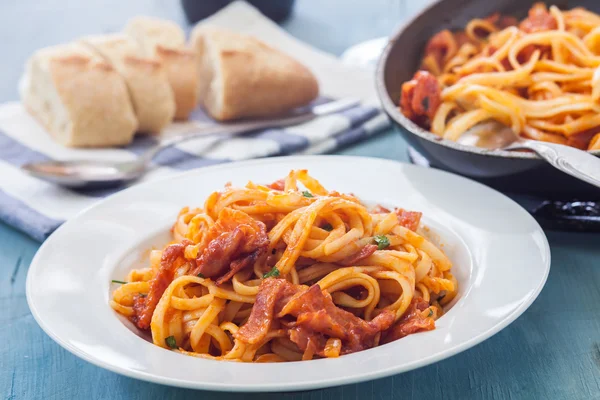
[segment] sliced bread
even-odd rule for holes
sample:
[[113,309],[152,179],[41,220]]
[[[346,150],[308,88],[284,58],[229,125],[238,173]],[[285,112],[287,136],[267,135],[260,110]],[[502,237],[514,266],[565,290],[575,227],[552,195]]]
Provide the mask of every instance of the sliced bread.
[[106,35],[90,36],[83,38],[82,42],[98,53],[119,72],[127,84],[139,125],[138,132],[154,134],[159,133],[173,119],[175,112],[175,103],[173,93],[168,81],[166,72],[161,62],[155,58],[143,56],[140,48],[132,38],[123,34],[110,34]]
[[57,142],[70,147],[97,147],[125,145],[131,142],[137,127],[137,122],[124,79],[102,58],[81,44],[71,43],[42,49],[36,52],[28,61],[20,85],[20,94],[25,107],[41,123]]
[[214,118],[222,121],[248,117],[266,117],[280,114],[294,108],[305,105],[317,97],[319,89],[317,80],[310,70],[288,55],[269,46],[256,38],[226,30],[198,25],[192,33],[191,40],[192,46],[196,51],[198,59],[199,96],[201,102]]

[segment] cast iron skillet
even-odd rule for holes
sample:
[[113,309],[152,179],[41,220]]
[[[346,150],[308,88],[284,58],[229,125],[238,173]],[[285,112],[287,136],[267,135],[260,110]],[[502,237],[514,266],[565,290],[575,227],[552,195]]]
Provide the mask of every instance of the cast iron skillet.
[[[402,83],[411,79],[418,68],[427,40],[442,29],[460,30],[473,18],[486,16],[497,11],[504,14],[513,15],[520,19],[524,17],[529,9],[537,0],[500,0],[492,1],[470,0],[438,0],[400,28],[383,52],[378,64],[376,79],[377,90],[384,109],[395,126],[411,145],[427,159],[432,166],[461,174],[473,178],[502,191],[539,196],[549,199],[567,200],[575,198],[600,199],[600,189],[578,180],[551,167],[533,153],[481,149],[445,140],[421,128],[403,116],[399,110],[398,105]],[[562,8],[584,7],[593,12],[600,13],[600,1],[594,0],[564,1],[557,0],[554,4]],[[595,155],[600,156],[600,151],[595,151]],[[548,6],[553,3],[547,1]]]

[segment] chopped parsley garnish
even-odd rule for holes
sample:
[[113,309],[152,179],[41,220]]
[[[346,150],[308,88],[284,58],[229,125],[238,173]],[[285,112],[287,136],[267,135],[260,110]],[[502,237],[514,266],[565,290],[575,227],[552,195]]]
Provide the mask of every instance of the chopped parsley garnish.
[[121,284],[127,284],[128,282],[117,280],[113,280],[110,282],[114,283]]
[[271,271],[267,272],[263,277],[263,279],[273,277],[279,277],[280,273],[280,272],[277,267],[273,267]]
[[323,224],[322,229],[323,229],[327,231],[331,231],[333,230],[333,226],[330,224],[328,223],[324,225]]
[[429,109],[429,99],[428,97],[424,97],[421,103],[422,106],[425,111],[428,111]]
[[170,336],[165,339],[165,341],[166,345],[172,349],[176,349],[177,347],[177,345],[176,340],[174,336]]
[[433,315],[433,311],[431,308],[429,311],[428,317],[432,317]]
[[383,235],[376,235],[373,239],[375,243],[376,244],[377,244],[379,250],[381,250],[387,248],[389,245],[390,247],[390,242],[387,236]]
[[202,273],[198,273],[197,276],[200,278],[205,278],[205,277]]
[[308,198],[312,198],[314,197],[313,194],[308,191],[303,191],[302,194],[303,196]]

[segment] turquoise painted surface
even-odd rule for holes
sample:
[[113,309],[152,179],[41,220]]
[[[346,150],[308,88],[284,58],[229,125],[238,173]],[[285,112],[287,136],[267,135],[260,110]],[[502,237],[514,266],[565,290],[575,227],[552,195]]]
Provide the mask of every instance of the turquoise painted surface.
[[[103,370],[76,358],[49,339],[33,320],[25,300],[25,279],[28,267],[39,244],[0,222],[0,399],[201,399],[411,399],[600,399],[600,234],[583,234],[547,232],[552,252],[552,268],[546,286],[536,301],[526,313],[506,329],[474,348],[442,362],[397,376],[365,383],[315,391],[280,394],[231,394],[178,389],[134,380]],[[162,16],[184,22],[177,0],[148,0],[67,2],[55,0],[40,2],[26,0],[18,3],[0,2],[0,39],[5,57],[0,65],[0,101],[16,100],[16,82],[25,59],[35,48],[72,39],[83,34],[117,30],[130,15],[147,14]],[[420,7],[419,2],[380,0],[370,1],[348,0],[298,0],[296,14],[284,25],[290,32],[313,45],[338,54],[351,44],[388,33],[402,19]],[[380,157],[406,161],[406,145],[398,135],[388,131],[368,142],[347,149],[339,153]],[[61,25],[57,20],[70,21]]]

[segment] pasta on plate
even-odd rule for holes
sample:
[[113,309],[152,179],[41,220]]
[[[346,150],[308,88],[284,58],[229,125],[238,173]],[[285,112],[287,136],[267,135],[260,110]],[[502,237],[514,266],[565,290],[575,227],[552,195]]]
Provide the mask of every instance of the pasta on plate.
[[453,32],[444,29],[430,39],[425,49],[421,67],[412,80],[403,84],[400,102],[401,113],[422,127],[446,139],[456,141],[468,130],[481,123],[492,120],[508,126],[516,133],[525,138],[564,144],[582,149],[600,150],[600,16],[582,8],[563,11],[555,6],[548,8],[542,3],[536,3],[530,10],[528,16],[519,23],[516,18],[496,13],[483,19],[472,19],[463,31]]
[[436,319],[442,315],[443,309],[457,294],[457,282],[451,272],[452,263],[441,250],[423,235],[420,226],[421,213],[378,206],[369,209],[354,196],[327,190],[304,170],[293,170],[283,179],[268,185],[249,183],[240,189],[227,184],[224,190],[212,193],[201,208],[183,208],[172,228],[173,241],[161,250],[151,251],[149,267],[132,271],[114,292],[110,303],[113,309],[127,317],[141,330],[149,331],[155,345],[189,355],[221,360],[252,362],[298,361],[324,357],[335,357],[380,345],[414,333],[434,329]]

